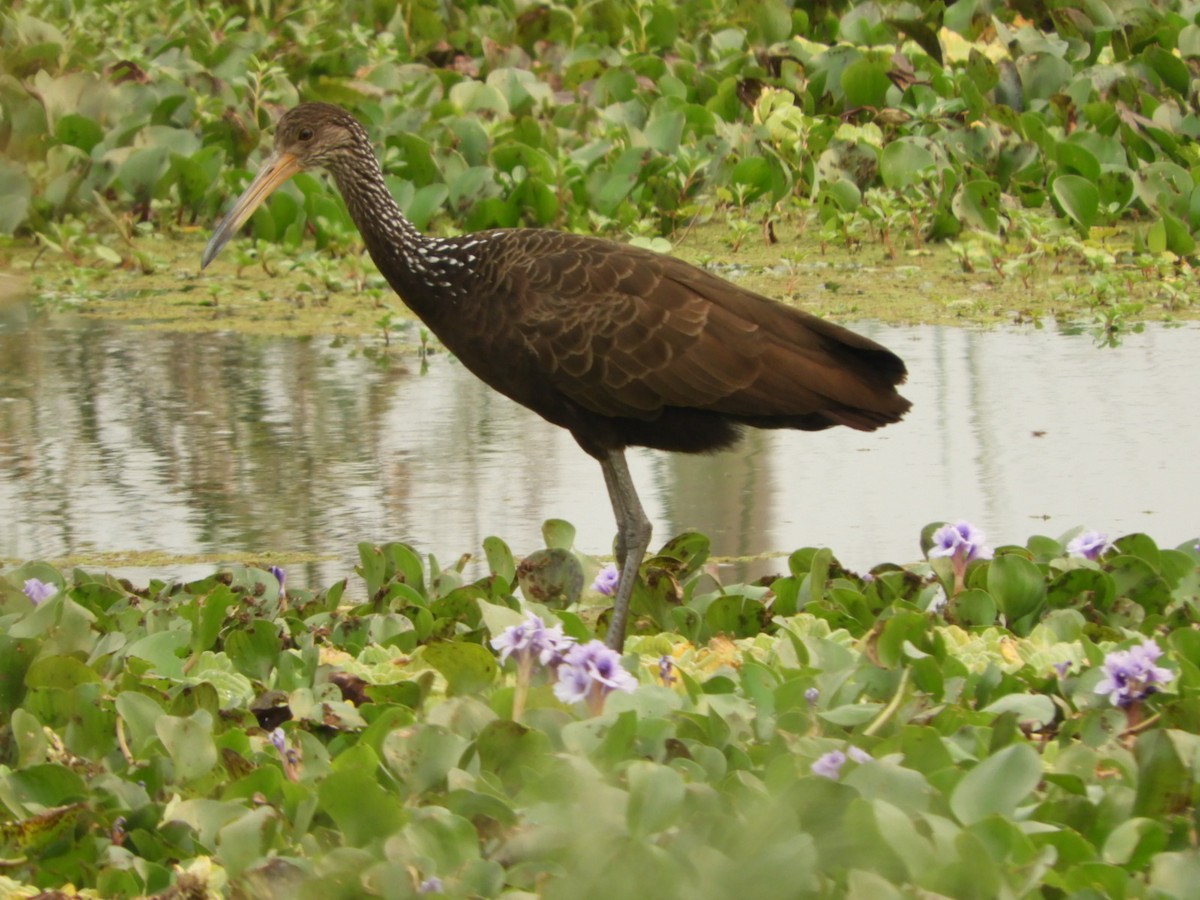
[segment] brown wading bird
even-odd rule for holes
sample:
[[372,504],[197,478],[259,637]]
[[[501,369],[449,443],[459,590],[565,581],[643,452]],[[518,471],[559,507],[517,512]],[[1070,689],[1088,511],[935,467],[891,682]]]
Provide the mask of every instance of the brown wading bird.
[[354,117],[333,104],[307,103],[288,111],[278,123],[273,152],[212,236],[201,261],[206,267],[269,194],[296,172],[322,167],[331,173],[376,265],[396,292],[460,361],[491,387],[572,433],[582,449],[600,462],[618,526],[616,552],[620,573],[606,643],[618,651],[623,646],[630,600],[652,531],[635,490],[623,451],[631,445],[686,452],[711,452],[731,446],[745,427],[820,430],[840,424],[868,432],[899,420],[911,405],[895,389],[907,376],[902,360],[878,344],[845,329],[742,288],[677,259],[601,239],[543,229],[502,229],[449,238],[424,237],[404,216],[388,190],[367,133]]

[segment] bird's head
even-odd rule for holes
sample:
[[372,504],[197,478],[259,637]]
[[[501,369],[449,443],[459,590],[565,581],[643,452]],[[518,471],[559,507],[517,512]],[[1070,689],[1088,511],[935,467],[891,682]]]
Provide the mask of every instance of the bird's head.
[[339,107],[323,103],[304,103],[288,111],[277,124],[273,152],[263,163],[252,181],[214,232],[202,255],[202,268],[206,267],[270,194],[297,172],[315,168],[337,169],[365,151],[370,156],[370,143],[360,124],[348,113]]

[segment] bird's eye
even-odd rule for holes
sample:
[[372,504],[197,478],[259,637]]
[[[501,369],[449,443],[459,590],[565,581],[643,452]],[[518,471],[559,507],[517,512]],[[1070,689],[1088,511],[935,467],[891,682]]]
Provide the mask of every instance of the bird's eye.
[[301,141],[306,142],[312,139],[314,135],[313,129],[306,127],[300,130],[298,134],[298,139]]

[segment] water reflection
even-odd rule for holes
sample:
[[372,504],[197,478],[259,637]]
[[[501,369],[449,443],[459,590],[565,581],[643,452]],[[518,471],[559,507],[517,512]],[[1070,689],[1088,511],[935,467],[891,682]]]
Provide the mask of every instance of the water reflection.
[[[519,554],[540,546],[540,523],[549,516],[566,518],[578,526],[580,550],[600,554],[609,549],[614,525],[599,468],[564,434],[486,388],[451,360],[437,357],[424,377],[411,359],[369,360],[360,346],[308,340],[135,331],[87,321],[32,321],[25,307],[0,308],[0,557],[18,560],[97,552],[152,551],[180,554],[254,553],[269,563],[279,553],[316,553],[326,559],[288,570],[296,582],[325,585],[351,572],[358,540],[405,540],[445,562],[478,549],[486,535],[502,535]],[[736,450],[707,458],[633,451],[630,462],[659,539],[693,527],[710,535],[720,555],[746,556],[824,543],[851,567],[915,559],[920,527],[935,519],[969,517],[997,544],[1084,525],[1117,534],[1144,529],[1171,546],[1198,533],[1195,498],[1200,495],[1200,419],[1194,412],[1196,326],[1148,329],[1114,350],[1097,350],[1089,339],[1029,330],[982,331],[861,325],[859,329],[898,351],[909,363],[913,411],[905,422],[872,435],[839,430],[818,434],[753,432]],[[140,582],[153,575],[191,577],[213,569],[206,565],[121,570]]]

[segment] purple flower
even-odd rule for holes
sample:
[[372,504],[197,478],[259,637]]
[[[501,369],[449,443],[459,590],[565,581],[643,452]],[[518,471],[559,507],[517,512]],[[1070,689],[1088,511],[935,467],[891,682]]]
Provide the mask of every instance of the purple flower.
[[614,564],[607,564],[599,570],[592,584],[591,588],[605,596],[611,597],[615,594],[619,580],[619,571]]
[[928,553],[929,558],[949,557],[958,561],[970,561],[978,559],[989,559],[993,556],[991,548],[984,546],[985,535],[964,519],[956,523],[943,525],[932,536],[933,544]]
[[805,690],[804,695],[805,699],[810,706],[815,706],[819,700],[820,694],[819,690],[814,686]]
[[847,760],[847,755],[841,751],[835,750],[824,754],[812,764],[812,771],[815,775],[837,781],[840,775],[840,770]]
[[1174,679],[1174,673],[1155,664],[1163,652],[1153,640],[1148,640],[1127,650],[1116,650],[1109,653],[1104,660],[1104,677],[1094,690],[1098,694],[1107,694],[1114,706],[1127,707],[1155,692],[1158,686]]
[[812,764],[811,770],[816,775],[838,781],[842,768],[849,759],[858,764],[863,764],[873,761],[873,757],[867,752],[856,746],[850,745],[846,751],[836,750],[825,753]]
[[271,743],[281,755],[285,755],[287,748],[286,736],[281,727],[276,727],[269,735],[269,739]]
[[873,757],[866,751],[856,746],[850,746],[847,752],[849,758],[855,762],[860,764],[864,764],[873,761]]
[[278,581],[281,592],[282,592],[285,586],[286,575],[283,569],[277,566],[270,566],[267,571],[274,576]]
[[606,695],[614,690],[633,692],[637,685],[636,679],[622,667],[620,654],[609,648],[599,640],[593,640],[586,644],[573,647],[566,653],[558,670],[558,681],[554,687],[554,693],[562,702],[571,703],[586,700],[594,706],[598,706]]
[[659,676],[664,686],[671,686],[676,680],[673,671],[673,661],[669,655],[663,654],[659,660]]
[[1072,661],[1062,661],[1064,662],[1054,663],[1053,667],[1060,678],[1064,678],[1069,672],[1072,665]]
[[23,591],[30,600],[34,606],[36,606],[55,595],[58,591],[58,587],[51,583],[43,582],[36,578],[30,578],[25,581]]
[[1111,546],[1106,534],[1096,531],[1087,531],[1071,540],[1066,547],[1068,554],[1082,557],[1094,561]]
[[524,623],[506,628],[501,634],[491,640],[491,646],[500,652],[500,660],[503,664],[510,655],[516,654],[518,661],[536,660],[544,666],[558,665],[563,655],[575,641],[564,634],[561,624],[548,629],[540,617],[529,612]]
[[443,892],[443,884],[440,878],[436,876],[432,876],[422,881],[418,888],[418,893],[422,894],[437,893]]

